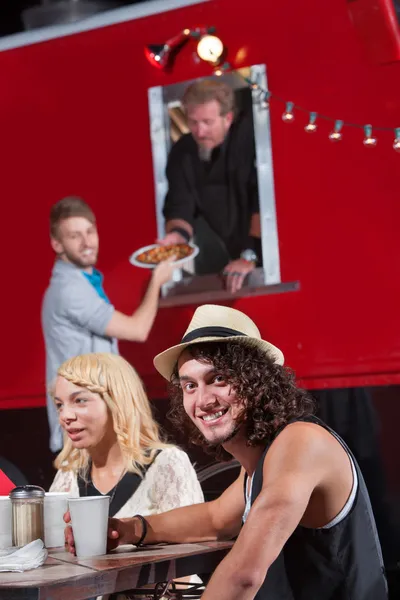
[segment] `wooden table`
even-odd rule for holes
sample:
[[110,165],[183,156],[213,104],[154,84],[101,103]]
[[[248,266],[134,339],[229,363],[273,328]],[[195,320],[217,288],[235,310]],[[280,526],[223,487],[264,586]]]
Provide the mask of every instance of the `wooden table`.
[[119,548],[110,554],[93,558],[77,558],[65,552],[63,548],[49,550],[49,556],[45,564],[40,568],[22,573],[0,573],[0,600],[83,600],[105,594],[120,592],[171,579],[197,573],[209,573],[213,571],[232,546],[232,542],[209,542],[205,543],[149,546],[137,549],[132,546]]

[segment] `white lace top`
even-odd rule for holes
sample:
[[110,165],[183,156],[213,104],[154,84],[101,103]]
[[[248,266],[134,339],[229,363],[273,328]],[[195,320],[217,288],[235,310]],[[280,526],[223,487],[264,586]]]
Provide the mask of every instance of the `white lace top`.
[[[115,518],[127,518],[139,514],[145,516],[164,512],[175,508],[204,502],[203,493],[195,471],[186,453],[176,447],[162,449],[148,469],[144,478],[132,496],[119,511],[115,514]],[[70,471],[64,471],[58,470],[49,492],[68,492],[71,497],[79,497],[79,491],[76,472]],[[189,578],[192,583],[202,582],[195,574]],[[118,600],[128,600],[124,594],[118,594]],[[98,596],[96,600],[107,600],[108,596]]]
[[[115,515],[116,518],[122,518],[131,517],[136,514],[148,515],[160,513],[179,507],[205,502],[203,493],[195,471],[186,453],[175,446],[162,450],[148,469],[144,478],[133,495]],[[71,497],[79,497],[79,492],[76,473],[72,471],[63,471],[59,470],[56,475],[49,491],[54,492],[68,492]]]

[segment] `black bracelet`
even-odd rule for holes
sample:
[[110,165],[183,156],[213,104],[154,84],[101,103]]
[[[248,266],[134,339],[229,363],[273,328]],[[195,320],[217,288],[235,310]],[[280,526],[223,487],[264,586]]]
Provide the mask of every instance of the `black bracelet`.
[[186,229],[178,227],[173,227],[175,228],[171,229],[168,233],[176,232],[182,236],[186,241],[188,244],[191,236],[190,235]]
[[137,514],[132,518],[137,518],[141,521],[142,527],[142,534],[140,538],[136,544],[133,545],[140,546],[141,546],[147,534],[148,528],[148,524],[146,520],[142,515],[138,514]]

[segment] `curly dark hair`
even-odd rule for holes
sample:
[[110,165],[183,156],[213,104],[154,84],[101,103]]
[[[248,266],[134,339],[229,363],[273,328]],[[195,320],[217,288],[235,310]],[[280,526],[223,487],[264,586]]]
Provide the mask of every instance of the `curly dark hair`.
[[[189,349],[190,353],[196,360],[208,364],[212,364],[218,374],[231,384],[237,396],[243,403],[243,410],[239,420],[246,423],[248,446],[261,445],[272,439],[280,429],[293,420],[313,415],[314,411],[314,402],[307,392],[297,387],[295,377],[292,371],[286,367],[274,363],[265,351],[238,340],[225,342],[208,342],[191,345]],[[215,455],[220,461],[232,458],[221,446],[213,447],[207,444],[200,432],[187,415],[183,407],[183,392],[179,381],[178,370],[176,364],[169,388],[171,403],[168,417],[179,430],[183,429],[192,443]]]

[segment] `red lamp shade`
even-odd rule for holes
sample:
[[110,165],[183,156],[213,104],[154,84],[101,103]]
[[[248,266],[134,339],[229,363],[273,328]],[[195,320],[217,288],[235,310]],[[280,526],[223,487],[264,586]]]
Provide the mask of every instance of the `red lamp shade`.
[[144,51],[147,59],[151,65],[159,69],[164,69],[168,64],[170,56],[170,48],[165,44],[163,45],[149,45],[145,47]]
[[147,59],[151,65],[159,69],[167,68],[172,60],[172,56],[187,40],[191,33],[189,29],[186,29],[168,40],[163,44],[154,44],[146,46],[144,50]]

